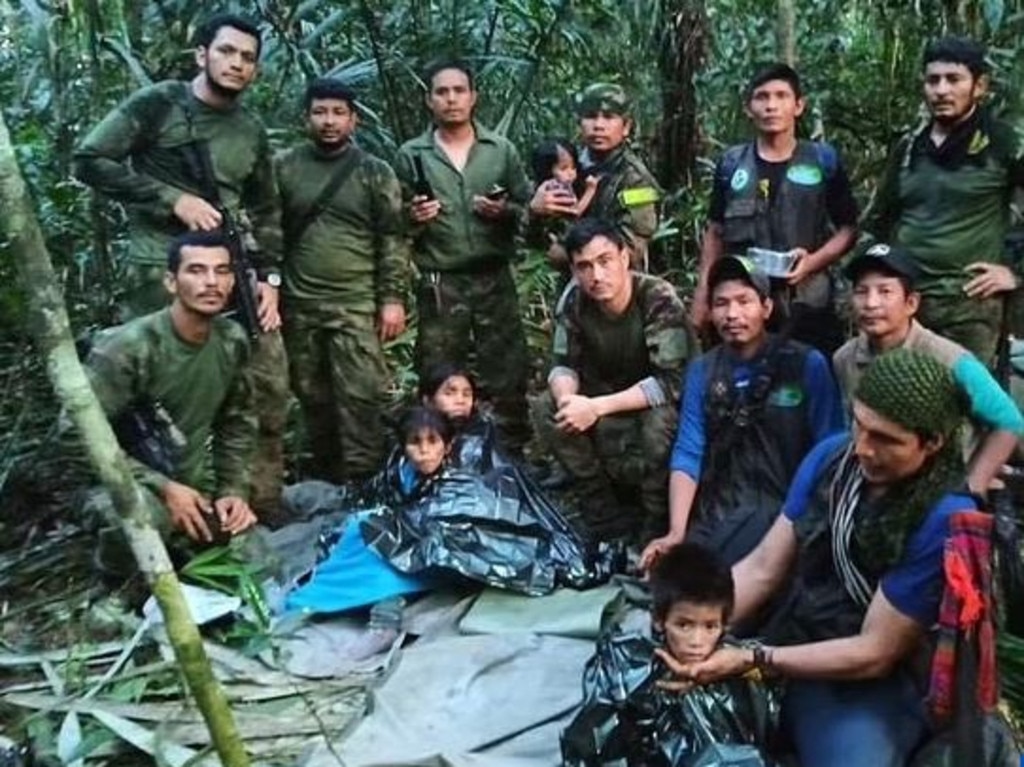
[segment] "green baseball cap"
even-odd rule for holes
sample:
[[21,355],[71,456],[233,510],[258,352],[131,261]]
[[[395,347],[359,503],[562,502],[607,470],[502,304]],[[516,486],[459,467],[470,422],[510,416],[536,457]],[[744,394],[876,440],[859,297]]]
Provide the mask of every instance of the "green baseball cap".
[[581,116],[600,111],[629,117],[632,105],[631,101],[623,88],[617,84],[601,82],[592,84],[577,94],[575,108],[577,116]]

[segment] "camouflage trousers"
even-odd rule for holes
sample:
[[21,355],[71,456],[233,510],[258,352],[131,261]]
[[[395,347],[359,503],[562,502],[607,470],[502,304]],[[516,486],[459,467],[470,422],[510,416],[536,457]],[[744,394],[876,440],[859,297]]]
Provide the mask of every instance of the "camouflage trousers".
[[[645,542],[667,531],[668,510],[668,460],[678,421],[677,409],[672,405],[601,418],[589,431],[582,434],[568,434],[555,427],[554,418],[557,409],[549,391],[533,400],[531,411],[535,428],[540,439],[573,477],[575,490],[580,498],[582,517],[598,538],[627,537],[637,542]],[[638,497],[639,504],[626,511],[619,501]]]
[[476,375],[482,398],[491,400],[495,421],[504,445],[514,451],[521,450],[530,438],[530,433],[525,393],[529,371],[527,348],[520,315],[518,298],[511,271],[508,267],[476,273],[425,272],[416,291],[419,327],[415,354],[417,371],[421,375],[439,363],[471,364]]
[[[260,522],[273,527],[284,522],[280,505],[284,473],[284,441],[290,397],[287,359],[283,340],[280,331],[260,335],[252,350],[251,367],[254,391],[254,404],[258,420],[258,433],[256,450],[251,468],[250,503]],[[170,297],[163,285],[165,270],[162,265],[132,264],[128,268],[127,285],[122,305],[122,321],[153,312],[166,306]]]
[[973,299],[966,297],[933,297],[927,296],[922,298],[921,306],[916,317],[921,324],[933,331],[956,342],[974,354],[982,363],[991,368],[995,365],[1004,306],[1003,298]]
[[285,337],[293,389],[302,406],[312,455],[311,477],[339,484],[350,480],[367,478],[381,467],[386,447],[383,418],[389,373],[377,335],[373,315],[348,314],[330,321],[290,311],[286,316]]

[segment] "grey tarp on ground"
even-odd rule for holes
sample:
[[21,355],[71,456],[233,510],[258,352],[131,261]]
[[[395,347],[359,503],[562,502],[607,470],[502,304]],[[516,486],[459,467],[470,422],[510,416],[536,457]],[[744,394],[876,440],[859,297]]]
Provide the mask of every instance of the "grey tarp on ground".
[[560,589],[549,595],[540,597],[529,597],[489,588],[479,596],[459,625],[462,632],[467,634],[525,632],[589,639],[596,639],[602,629],[602,620],[609,608],[621,593],[620,587],[610,585],[584,591]]
[[[501,634],[444,638],[412,646],[401,653],[395,671],[374,694],[372,712],[335,749],[348,767],[367,767],[373,765],[447,764],[459,767],[511,767],[515,765],[553,765],[558,763],[557,731],[579,702],[581,669],[594,648],[591,641],[533,634]],[[337,762],[324,745],[311,755],[304,767],[337,767]]]

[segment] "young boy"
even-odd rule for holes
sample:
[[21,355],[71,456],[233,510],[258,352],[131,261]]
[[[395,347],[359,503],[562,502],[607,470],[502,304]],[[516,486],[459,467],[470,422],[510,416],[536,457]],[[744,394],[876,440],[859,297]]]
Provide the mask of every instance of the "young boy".
[[597,651],[584,670],[584,700],[582,709],[561,736],[564,765],[681,765],[699,761],[701,754],[722,744],[746,746],[754,759],[773,738],[778,718],[777,694],[759,679],[736,678],[675,694],[658,686],[666,671],[654,651],[660,644],[675,659],[689,664],[707,658],[723,640],[734,601],[732,573],[711,551],[697,544],[683,542],[664,553],[651,569],[652,618],[655,640],[639,634],[612,633],[599,640]]

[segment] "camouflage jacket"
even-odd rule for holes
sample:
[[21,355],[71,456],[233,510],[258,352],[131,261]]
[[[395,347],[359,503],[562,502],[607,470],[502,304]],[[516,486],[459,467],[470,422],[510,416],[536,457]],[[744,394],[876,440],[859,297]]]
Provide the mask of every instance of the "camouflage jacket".
[[[531,186],[515,147],[506,138],[475,124],[476,141],[461,172],[456,169],[435,142],[432,128],[401,146],[395,169],[402,184],[404,199],[411,199],[416,178],[413,157],[420,156],[426,177],[442,207],[438,218],[413,230],[413,257],[418,268],[437,271],[463,271],[498,266],[511,260],[515,252],[515,241],[520,232],[531,193]],[[489,193],[497,185],[507,190],[508,211],[504,218],[493,220],[479,216],[473,210],[473,197]]]
[[219,497],[230,496],[249,497],[249,463],[256,444],[256,420],[252,402],[252,383],[248,367],[249,344],[239,324],[221,317],[214,318],[211,336],[199,347],[185,342],[173,330],[169,309],[164,309],[102,332],[97,338],[87,361],[87,372],[93,389],[111,421],[138,402],[160,403],[184,438],[186,446],[173,477],[168,477],[135,461],[132,469],[140,483],[157,493],[170,479]]
[[658,207],[661,191],[655,179],[640,158],[627,147],[622,146],[598,161],[592,161],[585,150],[581,157],[581,176],[595,175],[601,177],[597,193],[583,215],[587,218],[600,218],[617,224],[627,239],[631,248],[638,257],[633,260],[634,265],[644,262],[648,242],[657,230],[659,221]]
[[651,406],[668,405],[674,408],[678,406],[684,369],[690,353],[684,308],[673,286],[661,278],[633,273],[633,297],[625,312],[615,318],[606,314],[598,304],[585,296],[577,286],[573,286],[563,302],[554,331],[552,376],[560,370],[569,371],[579,379],[579,392],[588,396],[607,395],[641,384]]
[[186,81],[166,81],[138,90],[106,116],[81,142],[74,153],[74,175],[100,192],[124,204],[129,216],[131,257],[142,264],[163,264],[170,239],[186,230],[173,214],[173,206],[183,191],[202,196],[201,172],[188,145],[195,139],[207,143],[222,202],[242,222],[249,220],[259,250],[251,255],[261,272],[276,271],[281,258],[280,214],[267,133],[261,123],[241,106],[217,110],[196,99]]
[[335,307],[353,313],[370,314],[386,302],[402,303],[408,289],[409,275],[409,256],[404,234],[404,214],[399,183],[392,168],[381,159],[360,152],[349,157],[350,149],[340,155],[327,156],[308,142],[277,157],[276,166],[284,222],[290,222],[305,217],[330,181],[341,163],[356,162],[357,166],[294,243],[288,243],[284,263],[283,295],[289,311],[301,311],[305,304],[318,310]]

